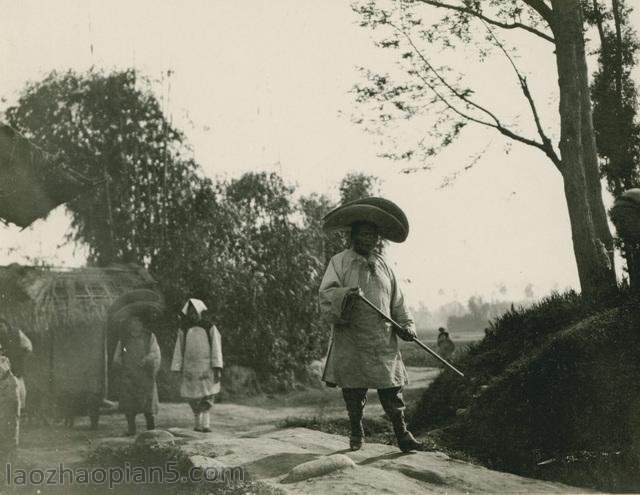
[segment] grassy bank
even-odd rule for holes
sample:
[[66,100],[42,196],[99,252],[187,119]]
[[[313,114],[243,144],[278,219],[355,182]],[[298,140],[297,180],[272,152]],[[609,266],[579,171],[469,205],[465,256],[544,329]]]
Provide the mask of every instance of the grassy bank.
[[552,296],[526,310],[513,309],[494,322],[490,334],[472,348],[456,364],[466,372],[466,378],[462,379],[450,373],[441,374],[426,391],[411,414],[412,425],[451,449],[460,450],[496,469],[612,491],[636,491],[640,489],[640,477],[637,472],[640,437],[640,336],[640,305],[637,298],[624,293],[598,306],[590,305],[573,292]]

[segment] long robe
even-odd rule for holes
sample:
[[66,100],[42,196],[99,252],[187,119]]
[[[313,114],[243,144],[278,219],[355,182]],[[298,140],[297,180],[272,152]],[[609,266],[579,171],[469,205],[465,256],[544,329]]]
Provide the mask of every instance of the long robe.
[[174,350],[171,370],[181,372],[182,378],[180,392],[181,396],[186,399],[196,399],[218,394],[222,385],[214,379],[213,368],[223,368],[222,346],[220,333],[215,325],[210,328],[211,345],[204,328],[197,326],[190,327],[186,332],[186,339],[183,330],[179,330]]
[[321,309],[328,323],[332,324],[332,335],[323,376],[323,380],[329,384],[335,384],[343,388],[371,388],[380,389],[402,386],[408,383],[408,376],[399,350],[398,339],[390,324],[359,299],[346,306],[345,295],[351,288],[360,287],[367,298],[405,328],[415,328],[414,322],[392,270],[380,255],[372,255],[367,259],[350,248],[332,257],[323,278],[319,292]]
[[118,343],[113,362],[121,365],[119,409],[126,414],[148,413],[155,414],[158,409],[158,396],[156,380],[156,375],[160,367],[161,355],[154,333],[142,332],[136,335],[129,333]]

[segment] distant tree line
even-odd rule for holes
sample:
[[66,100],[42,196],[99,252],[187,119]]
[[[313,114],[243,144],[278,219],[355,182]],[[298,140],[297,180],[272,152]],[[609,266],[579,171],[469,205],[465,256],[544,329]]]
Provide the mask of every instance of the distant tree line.
[[533,303],[533,299],[518,301],[495,300],[485,301],[479,294],[469,297],[466,306],[456,300],[442,305],[435,310],[431,310],[423,304],[413,310],[417,327],[421,330],[436,331],[438,327],[445,327],[454,337],[456,333],[481,335],[486,327],[490,327],[490,322],[498,318],[515,307],[526,307]]

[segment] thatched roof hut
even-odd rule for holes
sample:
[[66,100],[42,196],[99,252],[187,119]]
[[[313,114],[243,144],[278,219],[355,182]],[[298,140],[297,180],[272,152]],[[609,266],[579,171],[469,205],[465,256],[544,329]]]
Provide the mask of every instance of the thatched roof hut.
[[0,220],[13,223],[21,227],[26,227],[39,218],[43,218],[53,209],[59,205],[72,199],[85,189],[96,184],[65,165],[63,157],[46,153],[9,126],[0,123]]
[[13,265],[0,267],[0,315],[27,334],[34,344],[34,357],[27,361],[26,377],[28,390],[28,404],[42,396],[42,390],[56,395],[67,394],[90,393],[105,397],[107,392],[107,361],[115,342],[110,341],[107,331],[107,312],[112,303],[120,296],[131,289],[143,287],[152,287],[155,283],[152,277],[141,267],[134,265],[120,265],[103,268],[54,269]]

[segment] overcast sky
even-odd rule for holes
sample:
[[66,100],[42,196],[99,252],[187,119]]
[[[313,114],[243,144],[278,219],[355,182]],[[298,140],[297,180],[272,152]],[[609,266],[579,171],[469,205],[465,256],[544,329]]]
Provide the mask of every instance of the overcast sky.
[[[485,129],[466,130],[457,146],[433,160],[434,170],[403,174],[402,168],[420,163],[398,164],[378,157],[378,139],[352,124],[349,117],[356,108],[349,90],[360,77],[355,66],[366,66],[393,71],[392,58],[373,46],[370,32],[360,27],[346,0],[259,0],[237,1],[97,0],[16,1],[0,0],[0,51],[3,63],[0,85],[2,108],[15,102],[25,82],[37,80],[51,70],[135,67],[156,80],[157,94],[174,123],[185,132],[206,175],[234,177],[249,170],[274,170],[299,187],[300,193],[323,192],[337,198],[337,184],[346,173],[356,170],[381,177],[383,194],[405,208],[411,223],[411,237],[403,244],[390,247],[388,254],[406,283],[405,290],[412,304],[422,301],[432,307],[452,299],[464,301],[473,294],[491,297],[523,299],[525,285],[532,283],[536,297],[578,284],[560,176],[541,153],[515,144],[506,154],[504,139]],[[61,246],[69,225],[63,206],[24,232],[0,225],[0,264],[25,261],[36,256],[58,265],[78,266],[84,262],[84,250],[77,246]],[[477,97],[509,119],[527,110],[504,58],[479,66],[473,53],[446,54],[450,63],[464,71],[477,90]],[[527,72],[550,134],[557,133],[556,76],[551,44],[529,37],[519,37],[522,69]],[[472,169],[459,175],[451,186],[440,188],[444,179],[460,170],[482,149],[486,152]],[[528,133],[528,114],[520,118],[521,129]]]

